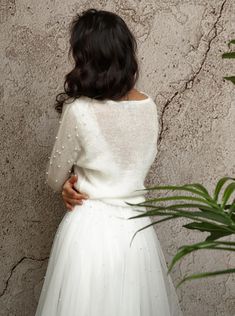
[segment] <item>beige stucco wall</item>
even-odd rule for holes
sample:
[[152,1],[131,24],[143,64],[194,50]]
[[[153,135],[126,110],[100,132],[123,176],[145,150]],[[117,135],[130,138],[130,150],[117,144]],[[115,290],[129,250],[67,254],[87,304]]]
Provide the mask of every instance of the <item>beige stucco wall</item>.
[[[0,64],[1,144],[0,148],[1,170],[1,191],[0,294],[0,315],[33,316],[42,284],[55,231],[65,211],[60,196],[56,195],[44,184],[45,166],[51,149],[58,124],[58,117],[52,107],[56,93],[62,88],[64,74],[71,68],[67,57],[68,45],[68,24],[75,12],[91,7],[102,8],[119,13],[126,21],[138,39],[138,51],[141,73],[137,87],[151,95],[156,102],[159,112],[160,129],[158,153],[157,158],[149,173],[146,184],[160,183],[164,184],[171,183],[202,182],[211,189],[219,177],[234,174],[235,166],[235,87],[221,77],[235,74],[235,62],[221,59],[221,54],[227,50],[227,42],[235,36],[235,4],[233,0],[189,0],[107,1],[103,0],[90,2],[69,0],[65,1],[55,0],[32,1],[0,0]],[[183,311],[188,316],[235,316],[235,277],[231,275],[186,282],[177,290]],[[175,284],[179,281],[180,277],[188,273],[235,266],[235,257],[228,253],[206,252],[199,252],[188,256],[175,267],[171,275]],[[156,230],[168,263],[179,246],[199,240],[201,235],[182,228],[183,219],[160,224]]]

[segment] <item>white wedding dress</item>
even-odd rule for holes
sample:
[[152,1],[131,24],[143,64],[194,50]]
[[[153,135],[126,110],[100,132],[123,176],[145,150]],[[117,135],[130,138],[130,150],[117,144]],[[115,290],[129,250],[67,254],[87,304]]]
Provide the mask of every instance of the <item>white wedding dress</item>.
[[157,153],[158,120],[156,104],[148,94],[148,99],[133,101],[117,101],[109,100],[101,101],[82,96],[69,104],[64,105],[63,112],[52,153],[49,159],[46,179],[49,186],[55,191],[61,191],[63,184],[72,172],[79,176],[75,188],[89,195],[82,205],[76,205],[73,210],[66,212],[56,232],[51,250],[47,269],[35,316],[183,316],[171,277],[167,272],[167,267],[163,253],[153,226],[138,232],[131,243],[132,236],[137,230],[151,223],[151,219],[147,217],[127,219],[144,211],[143,207],[131,206],[124,202],[137,203],[145,201],[144,181]]

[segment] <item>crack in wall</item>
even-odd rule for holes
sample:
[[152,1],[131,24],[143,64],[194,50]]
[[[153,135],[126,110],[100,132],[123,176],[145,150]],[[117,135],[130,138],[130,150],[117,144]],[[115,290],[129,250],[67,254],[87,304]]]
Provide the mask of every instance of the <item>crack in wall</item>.
[[5,286],[3,290],[0,294],[0,297],[2,297],[5,293],[8,287],[9,283],[10,280],[13,274],[13,273],[18,266],[20,264],[25,260],[30,259],[28,260],[39,261],[44,261],[50,258],[48,257],[50,256],[48,256],[44,258],[38,258],[27,256],[25,256],[23,257],[15,263],[11,269],[9,276],[7,279],[5,283]]
[[214,34],[208,42],[208,46],[205,52],[204,57],[199,68],[194,74],[185,84],[184,88],[180,91],[176,91],[170,99],[169,98],[165,104],[164,104],[160,120],[160,127],[161,127],[158,139],[158,145],[160,145],[161,141],[162,141],[164,132],[166,128],[164,130],[164,120],[165,112],[174,98],[181,92],[182,95],[187,89],[191,89],[192,88],[196,78],[199,75],[206,60],[209,52],[211,48],[211,44],[212,42],[218,35],[217,25],[222,15],[223,10],[227,0],[224,0],[220,8],[219,13],[209,33],[210,34],[212,30],[214,30]]

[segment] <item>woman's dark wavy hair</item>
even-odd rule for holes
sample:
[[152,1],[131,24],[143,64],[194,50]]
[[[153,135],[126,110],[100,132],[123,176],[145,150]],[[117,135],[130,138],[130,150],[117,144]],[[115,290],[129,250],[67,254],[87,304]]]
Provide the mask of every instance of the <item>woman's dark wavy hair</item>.
[[82,12],[74,17],[70,25],[70,40],[69,57],[71,53],[75,63],[73,70],[65,75],[64,88],[64,92],[60,93],[56,96],[56,100],[55,109],[61,114],[63,105],[69,98],[78,98],[81,96],[85,96],[99,100],[111,99],[112,100],[118,100],[126,95],[134,86],[139,76],[138,62],[136,56],[137,45],[136,40],[124,21],[121,17],[112,12],[101,10],[97,10],[92,8]]

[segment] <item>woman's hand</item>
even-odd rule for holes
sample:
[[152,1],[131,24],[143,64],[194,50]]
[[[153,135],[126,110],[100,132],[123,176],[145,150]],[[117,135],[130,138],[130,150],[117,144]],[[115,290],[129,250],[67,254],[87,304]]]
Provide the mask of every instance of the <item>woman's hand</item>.
[[74,206],[78,204],[83,204],[82,199],[87,199],[89,196],[87,194],[79,192],[73,187],[74,183],[77,182],[77,175],[73,175],[64,183],[62,193],[62,197],[67,209],[70,210],[72,210]]

